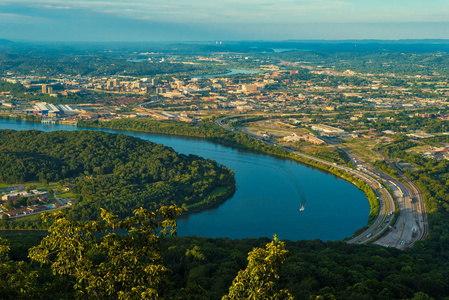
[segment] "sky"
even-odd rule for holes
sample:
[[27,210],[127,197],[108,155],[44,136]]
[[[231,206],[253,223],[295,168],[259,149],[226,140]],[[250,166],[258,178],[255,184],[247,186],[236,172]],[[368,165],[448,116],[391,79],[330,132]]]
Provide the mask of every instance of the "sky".
[[218,40],[230,41],[249,40],[328,39],[332,40],[351,39],[449,39],[449,0],[217,0],[129,0],[125,1],[111,0],[106,1],[88,0],[0,0],[0,39],[43,41],[205,41]]

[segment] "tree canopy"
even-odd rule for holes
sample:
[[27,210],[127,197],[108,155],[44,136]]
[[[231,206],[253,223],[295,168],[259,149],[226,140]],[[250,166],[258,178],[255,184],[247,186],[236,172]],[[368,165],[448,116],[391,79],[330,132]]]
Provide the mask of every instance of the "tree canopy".
[[49,132],[1,130],[0,135],[0,182],[13,183],[22,183],[39,180],[47,182],[65,180],[73,183],[72,191],[76,194],[76,205],[69,210],[68,214],[74,220],[100,219],[100,208],[104,208],[122,217],[129,216],[133,210],[141,207],[154,210],[161,206],[175,204],[195,209],[210,205],[229,198],[235,192],[235,182],[233,172],[214,161],[193,155],[178,154],[172,149],[165,146],[125,135],[91,131],[59,131]]

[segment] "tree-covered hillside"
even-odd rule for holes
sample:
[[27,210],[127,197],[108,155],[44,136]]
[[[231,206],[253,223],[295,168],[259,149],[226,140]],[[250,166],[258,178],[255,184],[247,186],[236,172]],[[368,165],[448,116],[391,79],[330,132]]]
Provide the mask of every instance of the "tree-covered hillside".
[[40,236],[25,236],[18,234],[0,240],[0,299],[240,299],[395,299],[446,299],[449,292],[447,251],[441,246],[440,233],[431,234],[427,239],[416,243],[414,248],[401,251],[394,248],[386,248],[375,245],[351,245],[341,241],[280,241],[276,239],[271,242],[267,238],[238,240],[189,237],[165,237],[175,233],[176,227],[175,217],[182,210],[172,205],[152,212],[141,209],[134,211],[134,215],[122,220],[103,210],[101,221],[71,222],[61,213],[45,218],[51,222],[50,235]]
[[90,131],[78,131],[70,132],[62,131],[48,132],[1,130],[0,135],[0,182],[11,183],[23,183],[36,180],[48,182],[65,180],[75,184],[72,189],[77,195],[77,203],[69,212],[71,219],[98,219],[100,208],[104,208],[122,217],[128,215],[135,209],[141,207],[151,209],[155,209],[161,206],[174,204],[195,208],[206,206],[227,198],[233,194],[235,187],[233,172],[211,160],[207,160],[194,155],[177,154],[172,148],[124,135]]

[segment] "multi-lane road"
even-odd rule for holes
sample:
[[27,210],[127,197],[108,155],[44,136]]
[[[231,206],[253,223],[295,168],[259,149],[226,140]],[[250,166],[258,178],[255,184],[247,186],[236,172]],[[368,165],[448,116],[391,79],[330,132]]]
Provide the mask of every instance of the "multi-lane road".
[[[340,148],[348,154],[355,168],[355,169],[340,165],[295,151],[285,147],[284,149],[294,154],[346,172],[362,180],[372,188],[378,197],[380,207],[379,214],[375,221],[365,230],[357,236],[350,239],[348,243],[367,243],[371,242],[388,247],[395,247],[399,249],[403,249],[407,247],[411,247],[416,240],[423,239],[427,234],[428,227],[425,207],[422,194],[418,187],[405,176],[399,168],[380,153],[385,161],[398,171],[405,183],[378,170],[371,165],[363,161],[358,157],[346,149]],[[242,117],[247,115],[234,115],[220,118],[216,120],[216,124],[228,130],[233,130],[221,121],[225,119]],[[272,142],[264,140],[257,136],[251,135],[255,138],[265,143],[273,145]],[[392,192],[392,194],[385,186],[389,187]]]
[[[354,166],[369,175],[382,181],[389,186],[397,202],[397,212],[395,224],[389,224],[389,230],[374,241],[375,244],[402,249],[412,246],[415,241],[424,238],[427,233],[427,226],[425,208],[423,201],[422,194],[418,188],[407,178],[407,182],[403,182],[380,171],[351,153],[350,151],[343,149],[349,156],[353,162]],[[387,158],[382,155],[384,159],[388,164],[393,164]],[[399,170],[400,174],[403,173]]]
[[411,242],[404,244],[407,246],[411,246],[414,241],[422,239],[427,236],[428,230],[428,226],[426,210],[422,193],[418,187],[403,173],[399,166],[392,162],[385,156],[383,154],[381,149],[379,152],[385,162],[389,164],[394,169],[395,169],[404,181],[405,182],[398,181],[399,187],[405,192],[403,197],[407,200],[403,203],[404,207],[403,211],[407,216],[407,220],[404,221],[402,225],[408,229],[405,233],[407,237],[410,236],[410,227],[411,229],[411,237],[407,239]]

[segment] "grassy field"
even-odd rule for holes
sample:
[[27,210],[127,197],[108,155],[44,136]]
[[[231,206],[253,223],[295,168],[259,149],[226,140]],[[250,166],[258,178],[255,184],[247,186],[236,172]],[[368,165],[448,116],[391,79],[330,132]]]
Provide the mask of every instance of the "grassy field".
[[226,192],[226,188],[222,187],[217,187],[219,188],[216,188],[207,196],[210,197],[221,194],[222,193]]
[[10,186],[13,186],[20,185],[26,188],[27,187],[31,187],[34,189],[36,189],[42,191],[47,191],[51,189],[55,191],[60,189],[60,187],[58,183],[56,182],[51,182],[47,184],[42,184],[41,182],[35,181],[37,182],[28,182],[21,184],[1,183],[0,184],[0,189],[4,189]]
[[428,145],[420,145],[411,148],[409,149],[404,150],[409,153],[417,153],[421,154],[427,152],[429,152],[433,150],[433,147]]
[[9,186],[10,186],[10,184],[2,183],[0,183],[0,189],[4,189]]
[[356,154],[363,160],[369,162],[373,162],[381,159],[379,153],[375,150],[374,150],[377,145],[379,145],[379,141],[366,138],[358,138],[356,139],[346,140],[346,142],[341,144],[342,147],[346,148],[355,154]]
[[73,192],[69,191],[65,192],[59,193],[57,195],[58,198],[72,198],[76,195]]
[[[24,221],[37,221],[41,219],[41,213],[54,213],[56,212],[64,209],[64,207],[60,208],[47,210],[42,212],[31,215],[25,215],[27,216],[17,218],[17,220]],[[13,223],[15,219],[16,221],[16,218],[12,218],[11,220]]]

